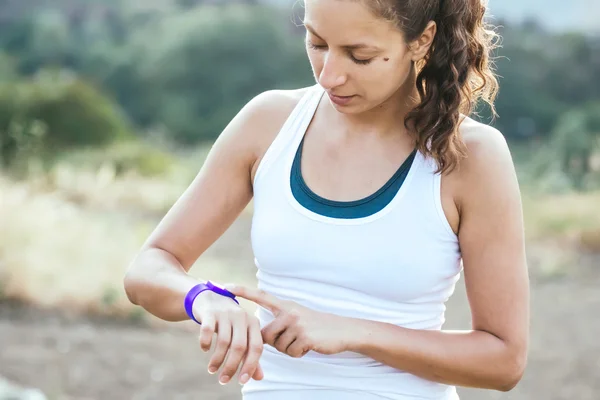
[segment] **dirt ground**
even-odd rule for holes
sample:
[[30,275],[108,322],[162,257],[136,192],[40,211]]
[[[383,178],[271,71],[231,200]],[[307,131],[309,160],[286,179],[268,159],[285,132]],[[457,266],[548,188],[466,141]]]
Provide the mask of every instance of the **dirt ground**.
[[[0,304],[0,375],[21,384],[40,388],[52,399],[136,399],[174,399],[240,400],[240,386],[236,383],[220,386],[216,377],[206,372],[208,356],[199,349],[195,327],[187,323],[170,324],[166,327],[150,327],[130,322],[70,315],[62,311],[45,311],[6,301]],[[532,282],[532,329],[530,357],[525,377],[516,389],[508,393],[460,389],[462,400],[496,399],[600,400],[600,259],[600,255],[582,254],[574,258],[564,273],[549,273],[540,266],[548,247],[532,245],[529,250]],[[209,250],[211,257],[218,257],[229,263],[238,263],[243,275],[251,280],[254,274],[250,249],[247,239],[249,220],[244,216]],[[446,328],[455,329],[469,328],[469,312],[462,280],[448,306]]]

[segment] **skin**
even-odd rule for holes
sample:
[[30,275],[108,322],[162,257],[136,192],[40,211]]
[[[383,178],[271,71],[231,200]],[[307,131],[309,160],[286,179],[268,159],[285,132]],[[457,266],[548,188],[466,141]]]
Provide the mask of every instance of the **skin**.
[[[429,331],[411,330],[374,321],[351,319],[317,312],[256,290],[239,286],[229,288],[236,294],[271,310],[277,318],[261,330],[256,319],[229,299],[204,291],[194,303],[194,315],[203,323],[200,340],[203,350],[216,346],[208,367],[221,368],[220,382],[229,382],[241,364],[240,382],[264,377],[258,361],[264,342],[293,357],[300,357],[310,350],[325,354],[354,351],[427,379],[443,383],[507,391],[520,381],[526,364],[529,329],[529,291],[519,187],[507,143],[499,131],[466,118],[458,129],[469,154],[456,169],[442,177],[442,208],[459,241],[463,259],[464,274],[472,315],[472,330],[460,331]],[[356,95],[348,105],[338,106],[324,97],[306,134],[302,171],[305,181],[317,194],[333,200],[346,201],[366,197],[384,184],[413,149],[414,141],[403,125],[404,116],[416,103],[414,63],[426,56],[437,29],[431,22],[420,38],[407,44],[401,32],[389,23],[373,16],[361,2],[333,0],[306,0],[305,24],[312,30],[307,35],[307,51],[317,82],[330,93],[339,96]],[[233,222],[253,197],[252,181],[260,160],[306,89],[290,91],[268,91],[249,102],[220,135],[196,178],[150,236],[129,268],[124,283],[129,299],[160,318],[171,321],[188,319],[182,307],[184,295],[199,281],[187,275],[192,264]],[[360,43],[370,46],[363,48],[346,47]],[[339,332],[354,332],[349,338]],[[368,64],[355,62],[369,59]]]

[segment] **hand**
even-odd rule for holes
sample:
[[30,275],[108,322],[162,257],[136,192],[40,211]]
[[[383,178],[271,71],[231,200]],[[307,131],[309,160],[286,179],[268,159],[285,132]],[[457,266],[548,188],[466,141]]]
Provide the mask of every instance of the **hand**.
[[351,331],[348,326],[350,319],[332,314],[323,313],[312,310],[293,302],[279,299],[263,291],[240,286],[229,285],[225,287],[237,296],[247,299],[271,311],[276,318],[261,330],[263,342],[273,346],[279,351],[295,358],[302,357],[311,350],[326,355],[336,354],[347,350],[350,338],[346,335]]
[[[261,336],[259,320],[254,316],[249,314],[230,298],[208,291],[203,291],[195,300],[193,306],[194,317],[202,324],[199,339],[202,350],[206,352],[210,350],[213,339],[213,334],[217,332],[216,349],[209,362],[209,373],[214,374],[223,365],[219,378],[221,384],[227,384],[235,374],[241,364],[239,383],[246,384],[251,377],[256,380],[261,380],[264,376],[259,360],[263,350],[263,341]],[[226,356],[227,360],[223,366]]]

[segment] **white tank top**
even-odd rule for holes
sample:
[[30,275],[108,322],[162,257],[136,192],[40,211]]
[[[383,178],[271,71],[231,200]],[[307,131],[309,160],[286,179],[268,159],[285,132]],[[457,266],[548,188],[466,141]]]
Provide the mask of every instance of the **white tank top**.
[[[300,204],[292,194],[290,176],[294,156],[325,92],[318,84],[308,90],[291,114],[261,161],[254,180],[254,211],[251,234],[259,288],[282,299],[291,300],[315,310],[350,317],[385,322],[412,329],[440,330],[444,322],[445,303],[452,294],[462,269],[458,240],[443,212],[440,194],[441,175],[435,173],[436,163],[418,151],[402,186],[392,200],[379,211],[369,216],[352,219],[331,218],[311,211]],[[455,387],[429,381],[391,367],[354,352],[326,356],[311,351],[302,358],[291,358],[266,344],[261,361],[266,377],[261,381],[252,380],[241,389],[244,394],[275,390],[294,391],[306,389],[336,389],[343,393],[350,391],[363,392],[365,399],[385,398],[397,400],[420,399],[448,400],[457,398]],[[256,313],[263,327],[272,321],[273,314],[259,306]]]

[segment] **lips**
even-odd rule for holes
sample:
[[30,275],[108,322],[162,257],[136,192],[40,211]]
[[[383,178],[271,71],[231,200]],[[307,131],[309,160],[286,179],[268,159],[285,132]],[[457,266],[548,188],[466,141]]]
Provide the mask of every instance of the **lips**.
[[349,103],[355,96],[339,96],[328,92],[328,94],[332,102],[339,105],[345,105]]

